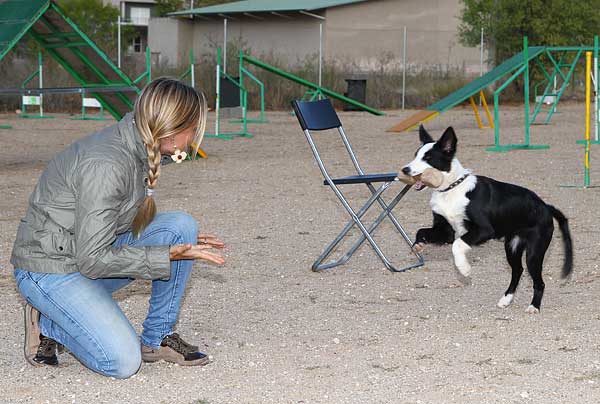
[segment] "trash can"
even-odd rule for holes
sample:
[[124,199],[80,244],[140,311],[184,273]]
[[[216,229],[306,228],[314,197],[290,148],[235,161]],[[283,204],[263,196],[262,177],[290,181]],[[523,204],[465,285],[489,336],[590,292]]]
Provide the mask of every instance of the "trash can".
[[[364,104],[366,103],[366,75],[357,75],[346,78],[345,80],[347,83],[347,92],[343,94],[347,97],[357,101]],[[343,111],[355,111],[360,109],[356,107],[346,103],[344,103]]]
[[[239,87],[226,77],[220,77],[220,108],[236,107],[240,107],[240,91]],[[240,82],[238,77],[232,77],[236,82]]]

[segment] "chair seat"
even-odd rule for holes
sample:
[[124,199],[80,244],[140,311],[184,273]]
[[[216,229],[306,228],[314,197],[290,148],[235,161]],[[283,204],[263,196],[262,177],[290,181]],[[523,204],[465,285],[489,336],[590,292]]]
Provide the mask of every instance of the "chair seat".
[[[338,178],[331,179],[334,184],[353,184],[362,183],[385,182],[389,182],[397,180],[398,173],[386,173],[384,174],[377,174],[357,175]],[[325,179],[324,185],[329,185]]]

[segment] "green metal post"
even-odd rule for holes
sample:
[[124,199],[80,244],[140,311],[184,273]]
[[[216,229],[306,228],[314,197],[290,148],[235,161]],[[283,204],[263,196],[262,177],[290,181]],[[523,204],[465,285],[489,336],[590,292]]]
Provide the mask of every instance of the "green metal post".
[[[243,86],[243,51],[241,48],[239,51],[238,76],[239,76],[239,82],[240,86]],[[243,108],[248,106],[244,104],[244,98],[242,93],[240,91],[240,104]]]
[[146,48],[146,55],[147,75],[147,80],[146,84],[149,84],[151,81],[151,58],[150,49],[148,45]]

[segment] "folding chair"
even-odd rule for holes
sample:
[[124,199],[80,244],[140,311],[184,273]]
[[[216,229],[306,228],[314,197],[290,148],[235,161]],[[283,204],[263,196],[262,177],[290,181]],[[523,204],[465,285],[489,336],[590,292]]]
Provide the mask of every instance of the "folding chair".
[[[331,188],[352,218],[335,239],[327,247],[312,265],[313,272],[332,268],[347,262],[363,243],[366,239],[387,268],[393,272],[400,272],[424,265],[424,258],[412,249],[413,242],[394,215],[392,211],[412,185],[406,185],[388,204],[383,200],[382,195],[398,178],[398,173],[372,174],[365,174],[360,166],[339,119],[329,99],[310,102],[292,101],[292,106],[307,139],[317,163],[325,179],[323,183]],[[331,178],[327,171],[318,151],[310,131],[322,131],[330,129],[337,129],[353,164],[358,174],[340,178]],[[396,268],[386,256],[371,235],[386,217],[390,219],[393,224],[417,259],[418,263],[402,268]],[[366,184],[372,195],[356,213],[349,204],[338,186],[348,184]],[[360,229],[361,235],[344,255],[336,261],[322,263],[355,225]],[[361,219],[376,201],[383,210],[368,227],[364,225]],[[373,183],[383,183],[376,189]]]

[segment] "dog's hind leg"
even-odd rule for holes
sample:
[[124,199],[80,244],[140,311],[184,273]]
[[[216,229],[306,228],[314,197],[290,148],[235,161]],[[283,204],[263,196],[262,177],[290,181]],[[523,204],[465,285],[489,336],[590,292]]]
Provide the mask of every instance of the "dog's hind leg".
[[536,234],[533,238],[529,240],[527,247],[527,254],[526,261],[528,271],[533,281],[533,287],[534,291],[532,301],[526,311],[529,313],[539,313],[540,308],[545,286],[542,276],[542,270],[544,257],[552,238],[552,230],[547,234]]
[[511,280],[508,288],[502,298],[498,301],[497,306],[502,308],[506,308],[512,303],[514,295],[523,272],[522,257],[525,247],[525,241],[517,236],[505,239],[505,243],[504,244],[507,260],[512,270]]

